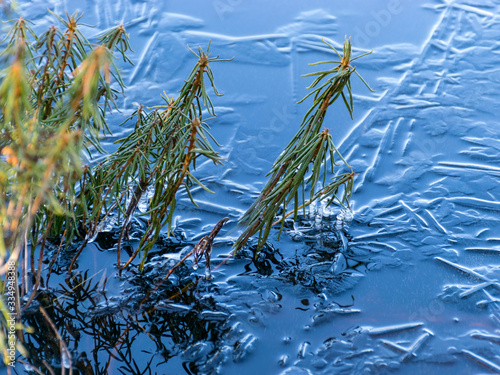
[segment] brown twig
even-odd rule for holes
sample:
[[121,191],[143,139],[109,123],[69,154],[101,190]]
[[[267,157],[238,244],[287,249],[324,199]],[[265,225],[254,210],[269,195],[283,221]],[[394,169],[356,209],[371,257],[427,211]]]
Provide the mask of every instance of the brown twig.
[[56,326],[54,324],[43,307],[41,306],[40,305],[39,309],[45,319],[54,332],[59,342],[60,349],[61,355],[61,375],[65,374],[64,358],[63,357],[65,353],[66,355],[70,365],[69,370],[69,374],[72,375],[72,361],[71,354],[59,333]]
[[46,282],[47,286],[52,272],[52,268],[56,261],[62,247],[63,242],[62,238],[64,238],[66,233],[66,228],[61,238],[61,240],[57,251],[53,256],[49,265],[48,269],[48,273]]
[[88,235],[78,250],[73,258],[68,270],[67,273],[70,274],[78,258],[88,242]]
[[[44,235],[40,248],[40,250],[38,262],[38,268],[36,272],[36,278],[35,285],[34,285],[29,299],[22,309],[21,312],[22,313],[27,309],[34,299],[39,287],[41,278],[41,273],[43,265],[44,251],[47,238]],[[47,232],[48,232],[53,221],[52,218],[48,225]]]
[[[147,180],[141,180],[134,190],[130,203],[125,214],[124,223],[120,232],[118,240],[117,251],[117,267],[121,272],[121,250],[123,238],[125,237],[128,232],[127,228],[130,222],[130,219],[136,208],[142,196],[148,187],[149,185],[149,179]],[[127,261],[127,266],[129,263]]]
[[186,259],[190,257],[191,255],[196,254],[195,259],[196,264],[197,262],[198,254],[205,254],[206,258],[209,263],[210,259],[210,254],[206,255],[208,251],[211,252],[213,241],[216,236],[223,226],[229,219],[226,217],[219,221],[214,227],[209,235],[202,238],[200,240],[189,253],[184,256],[177,264],[172,267],[166,275],[156,286],[152,291],[148,292],[146,296],[141,302],[139,306],[139,311],[143,304],[147,302],[152,294],[157,291],[175,270],[184,263]]

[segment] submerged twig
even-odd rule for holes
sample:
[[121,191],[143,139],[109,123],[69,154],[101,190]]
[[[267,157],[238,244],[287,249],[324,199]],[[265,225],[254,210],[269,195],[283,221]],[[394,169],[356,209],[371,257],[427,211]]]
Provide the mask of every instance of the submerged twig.
[[76,262],[81,253],[87,244],[88,242],[88,238],[86,238],[83,243],[76,252],[76,253],[73,258],[67,272],[70,275]]
[[205,276],[207,279],[211,277],[210,264],[210,258],[214,239],[222,227],[222,226],[230,219],[226,217],[218,222],[212,230],[210,234],[201,238],[193,250],[195,258],[194,260],[193,267],[197,267],[199,262],[204,254],[205,258]]
[[45,319],[54,332],[58,340],[60,346],[61,358],[61,374],[64,375],[66,366],[69,366],[69,374],[72,375],[73,371],[72,360],[71,354],[59,333],[56,327],[42,306],[38,308]]
[[[17,361],[25,366],[25,369],[30,369],[30,371],[33,371],[40,375],[45,375],[40,370],[23,360],[19,358],[18,357]],[[55,375],[55,373],[53,369],[51,367],[46,361],[43,361],[44,364],[47,368],[51,375]],[[10,372],[7,373],[10,374]]]
[[175,270],[185,262],[191,255],[195,254],[195,260],[194,264],[197,264],[201,257],[205,255],[208,269],[210,269],[210,255],[213,244],[213,240],[221,229],[224,224],[230,219],[227,218],[223,218],[216,224],[209,235],[205,236],[201,239],[199,241],[189,253],[188,253],[173,266],[156,286],[152,291],[148,292],[147,296],[140,302],[140,307],[149,300],[150,296],[160,288],[167,280]]

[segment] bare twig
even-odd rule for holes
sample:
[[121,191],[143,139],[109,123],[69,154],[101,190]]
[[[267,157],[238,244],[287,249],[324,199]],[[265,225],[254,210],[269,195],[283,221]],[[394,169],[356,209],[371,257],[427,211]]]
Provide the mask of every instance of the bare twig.
[[142,305],[148,301],[151,295],[158,290],[174,271],[186,261],[191,255],[195,254],[195,262],[197,263],[200,258],[204,253],[208,262],[210,261],[210,254],[214,239],[225,223],[230,219],[224,218],[217,223],[214,227],[209,235],[204,237],[195,245],[193,249],[174,265],[152,291],[148,292],[146,296],[141,302],[139,308],[140,309]]
[[[67,361],[69,361],[69,374],[72,375],[73,371],[72,370],[72,359],[71,354],[59,333],[56,327],[42,306],[40,306],[39,309],[42,314],[47,322],[54,332],[58,340],[60,348],[61,356],[61,375],[65,375],[65,366]],[[63,357],[66,356],[66,359]]]

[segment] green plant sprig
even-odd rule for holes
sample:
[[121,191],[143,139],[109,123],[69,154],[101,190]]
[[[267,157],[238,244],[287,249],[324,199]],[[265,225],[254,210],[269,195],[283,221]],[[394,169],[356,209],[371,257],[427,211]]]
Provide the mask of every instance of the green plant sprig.
[[[198,185],[210,192],[192,173],[199,157],[205,157],[217,164],[221,164],[221,158],[213,148],[211,143],[220,146],[210,133],[208,125],[202,121],[203,107],[214,116],[214,108],[205,86],[207,78],[216,95],[221,96],[216,89],[210,63],[217,61],[229,61],[210,56],[209,47],[205,53],[200,47],[197,54],[192,51],[198,59],[196,65],[186,80],[176,100],[164,94],[165,105],[152,107],[149,113],[141,106],[124,122],[135,121],[134,131],[126,137],[117,141],[119,148],[103,162],[87,173],[82,182],[82,204],[81,211],[87,237],[95,236],[102,222],[116,209],[123,217],[121,221],[122,228],[118,242],[118,266],[122,268],[128,266],[137,255],[142,253],[141,268],[149,251],[159,236],[162,227],[167,225],[170,234],[176,202],[176,193],[183,186],[191,200],[196,206],[190,190],[193,185]],[[129,223],[143,195],[148,189],[151,193],[150,208],[144,215],[149,215],[148,226],[135,252],[122,267],[120,257],[122,242],[126,237]]]
[[[343,56],[330,44],[324,41],[339,57],[340,61],[322,61],[311,65],[330,63],[339,64],[331,69],[304,75],[305,77],[318,76],[307,89],[315,89],[303,98],[300,103],[313,95],[313,104],[306,113],[297,133],[275,162],[269,174],[270,178],[259,196],[249,209],[243,214],[240,221],[246,228],[234,244],[236,252],[245,245],[249,238],[258,232],[259,236],[257,248],[261,248],[267,240],[273,225],[281,223],[280,234],[283,227],[285,218],[293,214],[296,221],[299,208],[303,209],[316,200],[331,196],[329,204],[336,200],[340,205],[349,205],[353,185],[354,173],[335,146],[327,129],[321,130],[328,108],[341,96],[352,119],[353,101],[350,79],[354,72],[369,89],[373,91],[352,65],[351,62],[369,53],[351,59],[351,41],[346,38],[343,47]],[[346,173],[335,176],[335,156],[339,157],[343,164],[351,170]],[[323,188],[316,192],[315,188],[321,178]],[[333,174],[332,182],[326,183],[327,174]],[[294,210],[287,214],[288,207],[293,202]],[[310,199],[306,201],[306,190],[310,191]],[[281,210],[281,219],[275,219]],[[302,192],[302,200],[298,199]],[[342,190],[342,197],[338,196]]]

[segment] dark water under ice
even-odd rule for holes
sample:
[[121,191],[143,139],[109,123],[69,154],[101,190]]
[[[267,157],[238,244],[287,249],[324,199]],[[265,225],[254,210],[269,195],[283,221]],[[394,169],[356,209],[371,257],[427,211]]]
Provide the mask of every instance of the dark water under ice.
[[[104,234],[87,247],[80,258],[78,278],[67,280],[53,276],[47,298],[60,298],[53,316],[81,373],[236,374],[457,374],[500,373],[500,207],[500,127],[498,121],[500,86],[500,3],[490,0],[410,1],[406,0],[333,2],[319,1],[251,1],[231,0],[66,2],[57,0],[20,3],[21,12],[44,28],[54,22],[45,15],[47,6],[59,14],[83,9],[86,22],[102,30],[122,21],[131,35],[135,66],[122,71],[128,86],[121,113],[111,117],[115,124],[134,109],[133,103],[156,104],[162,91],[174,95],[196,60],[186,47],[206,46],[211,39],[213,52],[234,62],[212,64],[217,86],[226,96],[213,99],[218,117],[209,123],[226,159],[224,168],[203,164],[196,171],[215,195],[199,190],[194,194],[200,208],[192,208],[187,196],[180,198],[175,238],[161,241],[151,254],[145,276],[140,276],[133,267],[119,278],[115,271],[116,255]],[[353,221],[339,232],[335,230],[338,210],[331,212],[318,205],[279,241],[273,235],[270,242],[277,252],[263,252],[255,262],[251,254],[222,262],[231,251],[230,243],[239,235],[235,223],[263,186],[268,169],[298,128],[308,104],[297,105],[311,80],[299,76],[314,70],[306,64],[330,58],[320,38],[325,36],[338,45],[350,34],[358,54],[374,47],[373,54],[360,60],[357,68],[376,91],[374,95],[354,79],[354,121],[340,103],[330,110],[336,114],[325,121],[342,153],[357,173],[353,202]],[[212,257],[214,280],[202,280],[172,301],[159,296],[147,314],[133,315],[148,288],[164,275],[173,262],[225,215],[232,220],[218,236]],[[61,367],[60,353],[40,334],[31,339],[34,365],[45,359],[53,368]],[[185,266],[173,280],[172,291],[197,280],[192,269]],[[87,286],[78,297],[61,297],[61,293],[82,282]],[[104,141],[107,148],[130,130],[113,126],[114,137]],[[26,321],[36,327],[41,322],[32,315]],[[28,370],[19,364],[17,373]]]

